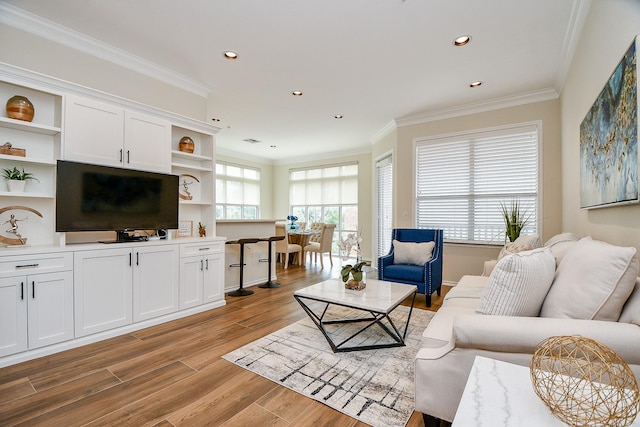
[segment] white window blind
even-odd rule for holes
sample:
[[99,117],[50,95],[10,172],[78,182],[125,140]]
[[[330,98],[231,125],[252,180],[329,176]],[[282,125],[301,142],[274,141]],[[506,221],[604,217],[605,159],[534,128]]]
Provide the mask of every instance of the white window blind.
[[391,237],[393,217],[393,167],[392,156],[390,155],[376,162],[376,186],[377,222],[377,257],[386,255],[389,251],[391,244]]
[[500,204],[510,205],[512,201],[517,200],[530,217],[523,234],[537,232],[539,199],[538,188],[538,164],[539,142],[537,125],[522,125],[503,129],[430,139],[416,142],[416,192],[417,228],[439,228],[444,230],[445,239],[451,241],[492,243],[505,242],[505,229]]
[[216,163],[216,219],[259,219],[260,194],[260,172],[258,169],[223,163]]

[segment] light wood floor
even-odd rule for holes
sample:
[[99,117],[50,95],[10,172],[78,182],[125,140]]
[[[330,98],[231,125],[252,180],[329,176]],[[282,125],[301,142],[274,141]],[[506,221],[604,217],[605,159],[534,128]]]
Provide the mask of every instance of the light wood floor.
[[[221,355],[301,319],[306,315],[292,296],[295,290],[337,275],[340,267],[336,261],[332,270],[326,258],[324,271],[319,265],[291,266],[286,270],[278,269],[278,281],[282,286],[276,289],[251,288],[256,292],[248,297],[226,297],[227,306],[90,345],[0,369],[0,426],[27,425],[58,426],[159,426],[365,426],[354,419],[223,360]],[[407,426],[423,426],[422,414],[414,413]],[[447,289],[443,289],[443,296],[435,298],[431,309],[437,309]],[[424,296],[417,296],[416,303],[417,308],[425,308]]]

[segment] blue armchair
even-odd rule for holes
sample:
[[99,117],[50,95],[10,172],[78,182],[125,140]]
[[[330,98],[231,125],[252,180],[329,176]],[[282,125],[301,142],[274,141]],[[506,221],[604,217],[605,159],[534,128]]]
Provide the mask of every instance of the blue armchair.
[[403,242],[428,242],[433,241],[435,244],[432,254],[432,258],[423,265],[401,264],[394,264],[394,247],[392,243],[389,254],[378,258],[378,275],[379,279],[389,281],[417,285],[419,293],[424,293],[426,297],[426,303],[427,307],[431,307],[431,296],[434,291],[441,295],[442,274],[443,264],[443,230],[427,229],[393,229],[392,236],[392,241],[395,240]]

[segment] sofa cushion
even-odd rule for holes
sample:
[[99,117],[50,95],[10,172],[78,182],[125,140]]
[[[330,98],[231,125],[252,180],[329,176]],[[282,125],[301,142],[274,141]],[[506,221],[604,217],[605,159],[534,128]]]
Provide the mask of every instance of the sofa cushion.
[[475,303],[472,307],[454,306],[448,304],[442,306],[431,320],[423,333],[422,341],[431,340],[437,340],[447,342],[451,339],[453,328],[453,323],[456,316],[463,314],[468,314],[477,315],[475,312]]
[[575,234],[571,233],[563,233],[553,236],[543,245],[550,248],[556,260],[556,267],[561,262],[563,258],[566,253],[579,239]]
[[424,282],[424,268],[420,266],[403,264],[395,264],[384,267],[384,274],[385,280],[393,281],[394,279],[402,281]]
[[538,316],[541,308],[554,277],[555,267],[555,260],[549,248],[539,248],[533,250],[509,255],[501,259],[493,270],[490,276],[476,311],[482,314],[512,316]]
[[635,284],[634,289],[624,305],[619,319],[618,321],[624,323],[633,323],[640,326],[640,278],[637,278]]
[[509,242],[504,245],[500,252],[498,256],[498,260],[500,260],[506,256],[512,254],[527,251],[534,249],[529,243],[525,243]]
[[432,258],[432,253],[435,246],[435,241],[425,242],[402,242],[397,240],[393,240],[394,254],[394,258],[393,260],[394,264],[406,264],[423,266],[428,261]]
[[569,318],[618,321],[622,308],[633,290],[638,274],[639,267],[636,248],[630,247],[619,247],[585,237],[574,244],[567,252],[558,266],[552,286],[546,298],[541,311],[541,317]]

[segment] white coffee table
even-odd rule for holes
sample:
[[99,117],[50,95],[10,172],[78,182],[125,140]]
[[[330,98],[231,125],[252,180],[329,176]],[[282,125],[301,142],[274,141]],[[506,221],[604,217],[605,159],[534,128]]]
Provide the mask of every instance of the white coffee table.
[[[409,323],[417,290],[416,286],[392,282],[367,279],[365,290],[357,291],[345,289],[344,283],[336,279],[331,279],[299,290],[294,293],[294,297],[324,335],[334,352],[341,352],[403,346]],[[393,342],[385,342],[374,344],[348,346],[349,341],[374,325],[378,325],[383,333],[391,337]],[[335,343],[325,327],[327,325],[343,323],[363,323],[363,326],[341,342]],[[403,301],[413,294],[411,306],[402,334],[388,315]],[[358,317],[334,320],[326,320],[325,316],[331,305],[347,307],[363,312],[369,313],[371,317]],[[315,310],[309,305],[314,302],[323,303],[320,310]]]

